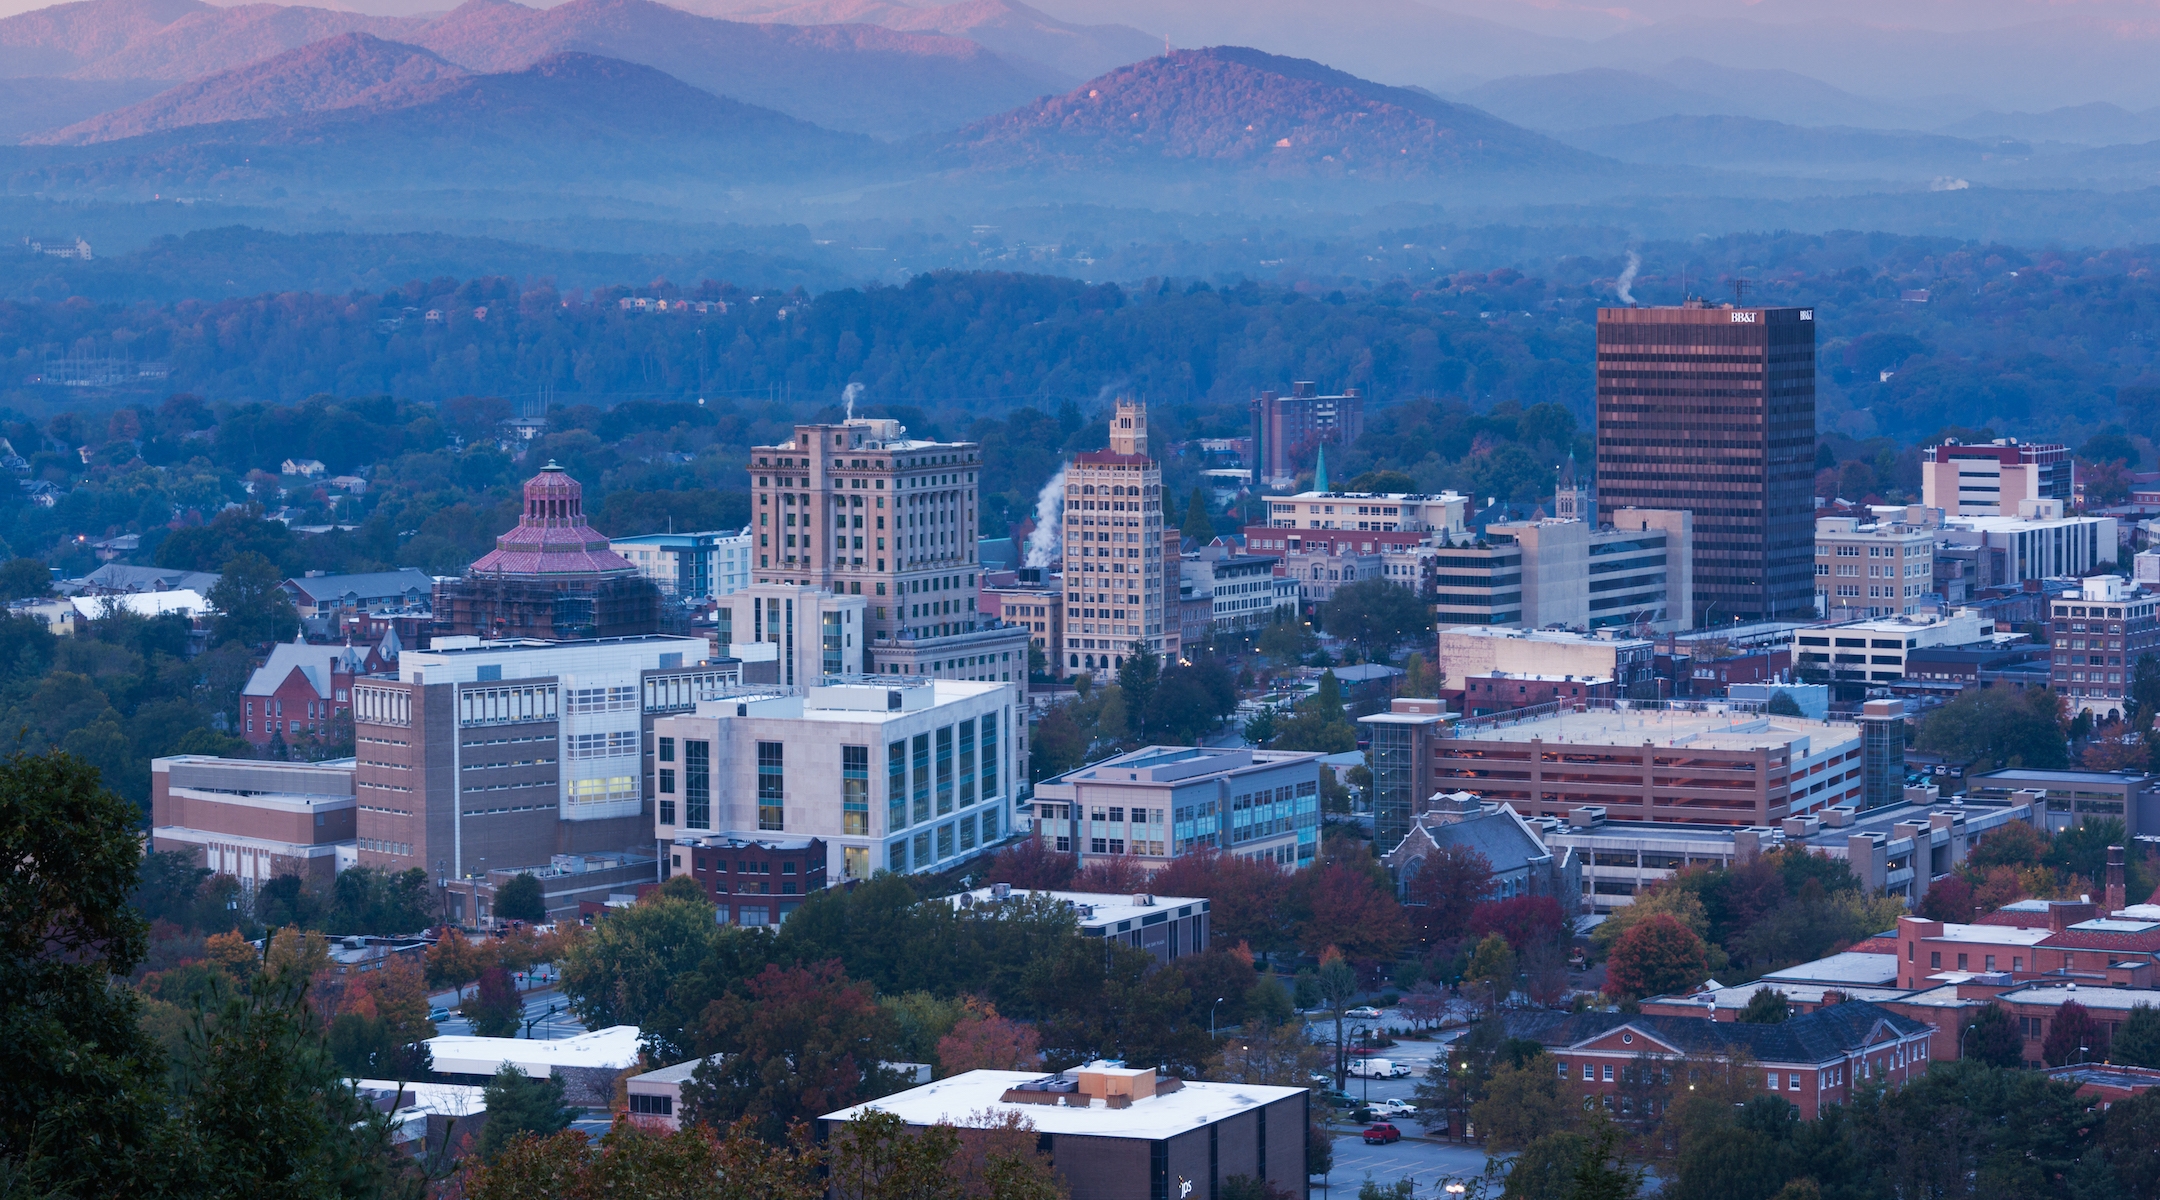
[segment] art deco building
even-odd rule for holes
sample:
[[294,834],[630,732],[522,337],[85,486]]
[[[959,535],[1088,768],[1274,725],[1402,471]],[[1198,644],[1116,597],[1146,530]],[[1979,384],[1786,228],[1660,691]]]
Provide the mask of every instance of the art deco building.
[[660,619],[660,591],[628,560],[610,549],[609,539],[588,525],[582,509],[582,485],[552,460],[524,485],[524,502],[518,526],[498,537],[496,549],[474,562],[462,578],[437,583],[434,600],[435,634],[495,638],[526,637],[558,641],[656,633]]
[[1142,405],[1120,399],[1111,421],[1109,450],[1079,453],[1068,467],[1063,521],[1064,603],[1063,645],[1058,656],[1063,673],[1114,671],[1143,647],[1163,659],[1175,659],[1182,645],[1177,603],[1180,566],[1178,530],[1163,525],[1161,466],[1148,455],[1146,410]]
[[1806,619],[1814,613],[1812,487],[1815,423],[1815,310],[1808,308],[1714,308],[1695,302],[1682,307],[1600,309],[1597,332],[1597,500],[1602,523],[1611,523],[1622,508],[1692,511],[1694,616],[1706,626],[1755,619]]

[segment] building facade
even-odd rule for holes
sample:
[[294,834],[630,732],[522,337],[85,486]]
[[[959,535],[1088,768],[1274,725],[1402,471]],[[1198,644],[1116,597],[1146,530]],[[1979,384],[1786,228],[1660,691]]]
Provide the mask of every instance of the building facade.
[[1648,640],[1616,636],[1592,636],[1565,630],[1443,627],[1438,634],[1435,662],[1450,681],[1504,673],[1511,675],[1601,678],[1611,680],[1624,696],[1630,687],[1655,676],[1656,645]]
[[1935,588],[1934,545],[1938,530],[1896,522],[1864,522],[1856,517],[1827,517],[1816,519],[1814,571],[1817,612],[1838,621],[1918,614]]
[[687,875],[700,884],[716,907],[716,922],[751,927],[782,924],[807,898],[829,886],[827,846],[822,839],[767,837],[735,834],[681,835],[667,851],[669,875]]
[[1057,851],[1075,853],[1081,862],[1104,856],[1134,858],[1145,868],[1160,867],[1176,856],[1203,847],[1292,870],[1316,858],[1319,832],[1319,754],[1298,752],[1167,746],[1152,746],[1102,760],[1036,785],[1034,804],[1035,834]]
[[721,652],[742,662],[743,682],[795,688],[813,686],[834,678],[866,674],[866,631],[868,606],[862,597],[840,594],[804,584],[755,583],[719,600],[714,607],[715,641]]
[[2125,713],[2126,701],[2139,657],[2160,651],[2160,621],[2155,618],[2160,595],[2113,574],[2083,578],[2080,593],[2054,602],[2045,630],[2052,652],[2052,689],[2066,696],[2075,708],[2104,718]]
[[898,677],[802,689],[801,694],[749,693],[700,702],[690,713],[660,719],[654,724],[656,809],[652,831],[670,854],[669,871],[686,870],[679,841],[706,836],[816,838],[841,858],[837,880],[862,880],[881,869],[904,873],[940,869],[989,850],[1013,833],[1015,790],[1025,778],[1016,735],[1024,717],[1012,685]]
[[956,908],[981,914],[990,913],[1037,898],[1055,901],[1071,909],[1082,936],[1106,939],[1152,953],[1160,963],[1205,952],[1209,946],[1209,917],[1211,902],[1205,898],[1016,889],[1000,883],[947,897]]
[[1439,776],[1432,764],[1435,741],[1446,736],[1453,724],[1439,699],[1398,698],[1391,700],[1388,711],[1359,718],[1359,723],[1370,740],[1369,762],[1373,777],[1371,792],[1376,847],[1383,855],[1397,845],[1409,831],[1415,815],[1423,810],[1427,798],[1442,790]]
[[1266,524],[1246,527],[1248,552],[1278,556],[1298,553],[1369,554],[1408,550],[1430,539],[1464,539],[1467,497],[1450,492],[1433,494],[1341,492],[1322,489],[1265,498]]
[[1693,513],[1695,616],[1702,623],[1802,617],[1813,611],[1811,535],[1815,416],[1815,309],[1714,307],[1600,308],[1597,329],[1597,490],[1601,522],[1612,522],[1619,508],[1680,509]]
[[1319,396],[1312,381],[1295,382],[1288,396],[1265,390],[1251,403],[1254,482],[1264,488],[1289,486],[1324,443],[1347,448],[1363,434],[1363,400],[1357,388],[1346,388],[1341,395]]
[[1065,608],[1064,643],[1058,656],[1063,671],[1115,671],[1126,658],[1144,649],[1167,661],[1180,652],[1177,533],[1163,522],[1161,468],[1149,454],[1146,410],[1140,405],[1120,399],[1111,418],[1109,450],[1077,454],[1067,469],[1063,520]]
[[2022,443],[2015,439],[1999,439],[1988,443],[1964,444],[1953,439],[1924,450],[1921,468],[1923,503],[1953,516],[2016,516],[2026,500],[2053,499],[2069,506],[2075,495],[2074,459],[2064,445]]
[[1857,621],[1839,625],[1802,627],[1792,633],[1794,661],[1801,666],[1827,670],[1835,682],[1889,684],[1905,679],[1907,654],[1926,648],[1975,645],[1991,640],[1995,623],[1969,608],[1944,616],[1899,617]]
[[611,539],[610,549],[635,565],[640,575],[653,582],[665,598],[695,602],[729,594],[750,584],[754,536],[748,529],[738,530],[654,534]]
[[656,632],[660,619],[660,591],[636,567],[609,548],[608,540],[589,525],[582,510],[582,485],[552,461],[526,483],[519,525],[498,537],[496,549],[473,563],[462,578],[436,581],[433,603],[436,633],[442,636],[560,640],[638,636]]
[[394,633],[376,647],[311,645],[300,641],[275,645],[263,666],[252,672],[241,693],[241,736],[253,746],[267,749],[274,741],[288,743],[334,736],[334,727],[350,710],[353,681],[394,668],[399,647]]
[[252,887],[281,875],[298,875],[313,888],[326,888],[344,862],[352,862],[356,833],[353,759],[303,763],[178,755],[151,760],[151,850],[187,852],[201,866]]
[[398,677],[362,680],[354,688],[358,857],[360,865],[391,870],[424,869],[438,881],[459,880],[496,870],[549,864],[555,855],[613,851],[652,852],[646,738],[654,720],[739,684],[739,666],[731,660],[710,661],[705,639],[650,636],[557,643],[441,638],[428,651],[405,651]]

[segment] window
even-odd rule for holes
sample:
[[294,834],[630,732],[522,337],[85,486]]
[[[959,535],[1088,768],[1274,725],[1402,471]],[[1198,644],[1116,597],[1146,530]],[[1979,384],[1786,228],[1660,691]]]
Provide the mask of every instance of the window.
[[671,737],[660,737],[658,741],[657,756],[659,762],[671,763],[676,761],[675,744],[675,739]]
[[919,823],[930,820],[930,736],[926,734],[914,735],[912,744],[913,778],[912,809],[914,822]]
[[710,792],[710,743],[703,741],[684,741],[684,769],[685,824],[692,828],[706,829],[711,827]]
[[937,814],[944,815],[953,811],[953,770],[954,730],[949,726],[936,730]]
[[842,800],[843,834],[866,835],[868,831],[869,746],[842,746]]
[[1563,1061],[1558,1064],[1558,1078],[1564,1080],[1568,1078],[1568,1065]]
[[1609,1082],[1614,1079],[1614,1068],[1612,1064],[1608,1063],[1602,1066],[1602,1080]]
[[1767,1088],[1774,1091],[1780,1089],[1780,1077],[1779,1073],[1775,1071],[1770,1071],[1767,1076]]
[[959,806],[964,808],[974,804],[976,796],[976,723],[972,719],[959,722]]
[[888,828],[893,831],[907,826],[907,765],[906,744],[904,739],[888,745]]
[[998,714],[990,713],[980,717],[981,788],[980,795],[985,800],[998,796],[999,786],[998,763]]
[[1801,1086],[1801,1078],[1799,1073],[1791,1071],[1788,1075],[1788,1089],[1796,1092],[1800,1090]]
[[1942,965],[1941,952],[1931,952],[1930,956],[1931,960],[1930,965],[1931,969],[1940,969]]
[[673,1111],[673,1098],[665,1095],[650,1095],[633,1093],[628,1096],[630,1114],[670,1117]]
[[938,858],[942,859],[952,857],[955,852],[955,829],[953,824],[949,823],[938,828],[936,832],[937,838]]
[[775,831],[784,829],[784,748],[782,743],[759,741],[757,745],[757,764],[758,826],[760,830]]
[[1595,1069],[1593,1064],[1585,1062],[1582,1066],[1582,1077],[1584,1081],[1595,1081]]

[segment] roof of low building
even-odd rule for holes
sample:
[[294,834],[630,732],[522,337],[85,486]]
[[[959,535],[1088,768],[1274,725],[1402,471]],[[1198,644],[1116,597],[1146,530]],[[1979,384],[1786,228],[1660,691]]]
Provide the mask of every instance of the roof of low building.
[[554,1068],[592,1068],[620,1070],[638,1063],[641,1032],[636,1025],[616,1025],[558,1040],[443,1035],[427,1040],[436,1071],[449,1074],[493,1075],[505,1062],[515,1064],[530,1074],[544,1077]]
[[1702,1018],[1594,1011],[1574,1014],[1534,1035],[1545,1045],[1558,1048],[1575,1047],[1628,1027],[1680,1053],[1718,1055],[1735,1046],[1745,1049],[1755,1062],[1774,1064],[1814,1064],[1835,1061],[1869,1045],[1879,1030],[1901,1037],[1927,1032],[1930,1027],[1867,1001],[1853,999],[1774,1024],[1708,1021]]
[[1011,1088],[1043,1078],[1042,1072],[975,1070],[824,1115],[827,1121],[846,1121],[870,1110],[892,1113],[912,1125],[964,1124],[980,1113],[1023,1116],[1041,1133],[1161,1141],[1265,1105],[1301,1095],[1305,1088],[1186,1081],[1178,1090],[1139,1099],[1124,1108],[1009,1103],[1000,1098]]
[[1896,981],[1898,970],[1895,955],[1853,951],[1849,950],[1765,974],[1762,979],[1771,982],[1876,985],[1888,985]]
[[433,578],[425,572],[411,568],[403,568],[395,571],[301,577],[286,580],[283,586],[313,605],[328,600],[337,600],[350,596],[362,601],[410,595],[426,598],[432,594]]
[[259,696],[273,694],[296,670],[304,676],[320,698],[329,699],[332,693],[332,677],[334,673],[354,675],[364,673],[367,653],[362,647],[318,645],[294,642],[275,645],[264,665],[252,673],[243,691],[244,695]]

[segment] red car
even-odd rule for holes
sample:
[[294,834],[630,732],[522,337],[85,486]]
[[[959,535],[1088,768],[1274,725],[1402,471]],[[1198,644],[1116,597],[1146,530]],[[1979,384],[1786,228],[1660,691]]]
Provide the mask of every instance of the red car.
[[1391,1123],[1382,1122],[1374,1124],[1363,1132],[1363,1139],[1367,1144],[1382,1145],[1397,1142],[1402,1137],[1399,1129]]

